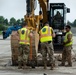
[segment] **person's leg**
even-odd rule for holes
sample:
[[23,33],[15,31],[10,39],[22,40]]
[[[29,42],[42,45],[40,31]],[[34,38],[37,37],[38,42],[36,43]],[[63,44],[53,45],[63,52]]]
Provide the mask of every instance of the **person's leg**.
[[62,61],[61,66],[65,66],[66,58],[66,49],[68,48],[64,47],[63,49],[62,56]]
[[47,55],[46,44],[45,43],[41,43],[41,47],[42,59],[44,65],[44,69],[47,69]]
[[71,46],[69,46],[67,50],[67,59],[68,65],[66,66],[72,66],[72,62],[71,51]]
[[21,45],[19,45],[19,49],[18,60],[18,69],[22,68],[22,63],[23,57],[22,59],[23,51],[22,53],[23,46]]
[[48,44],[47,48],[49,57],[49,61],[51,65],[51,68],[49,69],[53,70],[55,65],[54,58],[54,50],[52,42]]
[[27,68],[27,64],[26,66],[28,59],[30,49],[28,45],[24,45],[23,54],[23,69],[26,69]]

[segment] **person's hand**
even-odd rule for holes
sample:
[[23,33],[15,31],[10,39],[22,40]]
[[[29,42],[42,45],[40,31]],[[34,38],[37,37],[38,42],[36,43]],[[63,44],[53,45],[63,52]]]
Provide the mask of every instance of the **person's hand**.
[[31,31],[29,35],[30,38],[33,37],[33,33]]
[[63,45],[67,44],[65,43],[67,42],[63,42]]
[[54,31],[52,31],[52,37],[55,38],[56,36],[56,35]]

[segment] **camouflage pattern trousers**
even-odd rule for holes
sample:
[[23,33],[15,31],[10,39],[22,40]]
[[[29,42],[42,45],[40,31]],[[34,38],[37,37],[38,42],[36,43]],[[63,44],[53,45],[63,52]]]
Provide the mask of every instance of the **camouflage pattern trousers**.
[[[45,65],[47,63],[47,59],[49,58],[49,63],[52,64],[54,63],[54,51],[52,41],[51,43],[46,42],[42,43],[41,44],[41,48],[42,58]],[[48,58],[47,58],[47,54],[48,54]]]
[[62,54],[62,62],[64,65],[67,60],[68,64],[69,65],[73,64],[72,63],[71,59],[72,60],[71,54],[72,46],[72,45],[68,46],[64,46]]
[[19,51],[18,62],[21,62],[24,63],[22,62],[27,63],[28,58],[30,49],[29,45],[19,44]]

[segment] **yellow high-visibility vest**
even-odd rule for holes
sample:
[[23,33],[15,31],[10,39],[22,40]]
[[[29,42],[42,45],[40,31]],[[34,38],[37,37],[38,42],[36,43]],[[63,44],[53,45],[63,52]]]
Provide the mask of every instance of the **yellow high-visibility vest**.
[[52,41],[52,28],[47,26],[43,27],[40,31],[40,42],[45,42]]
[[[27,28],[23,28],[19,30],[19,34],[20,38],[19,36],[20,39],[19,44],[28,44],[29,46],[30,42],[30,38],[28,37],[29,33],[29,30],[25,29]],[[22,33],[23,30],[23,35]]]
[[[71,34],[73,33],[70,31],[68,32],[67,32],[65,36],[64,41],[65,42],[68,40],[67,37],[70,33]],[[65,45],[65,46],[69,46],[73,44],[73,39],[70,40],[72,41],[66,44]]]

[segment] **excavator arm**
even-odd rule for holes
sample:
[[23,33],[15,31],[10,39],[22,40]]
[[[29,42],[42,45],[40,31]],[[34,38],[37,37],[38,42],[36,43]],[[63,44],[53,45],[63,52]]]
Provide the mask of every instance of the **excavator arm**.
[[34,12],[35,8],[35,4],[36,0],[26,0],[26,14],[24,18],[25,18],[25,20],[27,23],[30,29],[31,28],[37,30],[38,33],[40,22],[40,20],[43,20],[43,24],[48,21],[48,12],[47,14],[48,4],[49,0],[38,0],[39,2],[40,7],[42,10],[42,14],[37,15],[36,16]]
[[46,14],[48,14],[47,10],[48,12],[47,8],[48,10],[48,4],[49,0],[38,0],[41,8],[42,8],[43,18],[43,24],[48,21],[48,15]]

